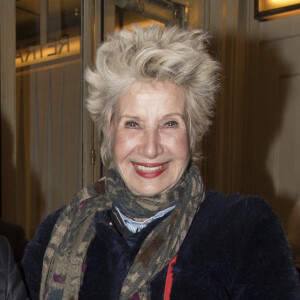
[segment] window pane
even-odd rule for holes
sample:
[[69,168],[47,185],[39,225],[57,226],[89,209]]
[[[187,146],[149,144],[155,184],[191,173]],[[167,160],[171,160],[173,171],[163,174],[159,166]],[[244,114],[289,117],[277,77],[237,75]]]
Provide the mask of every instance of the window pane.
[[37,226],[43,217],[70,201],[74,193],[80,190],[82,182],[82,112],[81,89],[81,61],[80,48],[81,0],[17,0],[16,5],[16,38],[16,77],[17,99],[17,147],[18,181],[23,182],[24,189],[17,192],[26,204],[26,229],[28,236],[32,236]]

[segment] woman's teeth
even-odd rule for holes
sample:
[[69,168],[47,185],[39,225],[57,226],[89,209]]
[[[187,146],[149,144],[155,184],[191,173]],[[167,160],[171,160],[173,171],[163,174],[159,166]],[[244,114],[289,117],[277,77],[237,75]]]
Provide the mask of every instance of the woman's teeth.
[[140,165],[135,165],[135,168],[145,173],[150,173],[158,171],[156,170],[161,170],[163,167],[163,165],[159,166],[152,167],[148,167]]

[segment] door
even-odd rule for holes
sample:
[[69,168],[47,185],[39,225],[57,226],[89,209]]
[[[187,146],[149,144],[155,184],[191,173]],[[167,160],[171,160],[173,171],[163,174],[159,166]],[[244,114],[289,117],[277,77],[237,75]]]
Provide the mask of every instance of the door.
[[[1,159],[2,218],[13,223],[21,224],[25,228],[28,239],[32,237],[38,225],[45,216],[69,202],[74,194],[84,186],[98,179],[105,174],[105,168],[101,165],[98,135],[84,106],[84,100],[87,94],[87,87],[84,81],[84,72],[87,66],[92,65],[97,46],[104,40],[109,32],[137,23],[144,26],[152,22],[158,22],[162,24],[178,23],[182,26],[187,26],[188,8],[184,1],[122,1],[100,0],[25,0],[8,1],[1,0],[2,16],[9,12],[9,16],[3,19],[8,23],[1,27],[1,43],[9,45],[6,50],[6,60],[10,56],[14,61],[9,64],[1,63],[1,74],[11,75],[9,80],[1,76],[4,88],[10,83],[10,95],[1,99],[2,112],[1,117],[2,152]],[[6,31],[7,25],[15,32]]]

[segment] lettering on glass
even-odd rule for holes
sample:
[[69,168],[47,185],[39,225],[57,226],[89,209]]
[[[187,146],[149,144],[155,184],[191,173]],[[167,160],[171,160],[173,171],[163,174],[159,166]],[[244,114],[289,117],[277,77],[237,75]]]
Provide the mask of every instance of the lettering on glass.
[[55,39],[45,44],[41,45],[28,46],[23,48],[16,48],[16,56],[15,63],[17,68],[21,67],[45,62],[62,58],[80,54],[80,36],[74,37],[69,38],[68,36],[63,36],[58,39]]

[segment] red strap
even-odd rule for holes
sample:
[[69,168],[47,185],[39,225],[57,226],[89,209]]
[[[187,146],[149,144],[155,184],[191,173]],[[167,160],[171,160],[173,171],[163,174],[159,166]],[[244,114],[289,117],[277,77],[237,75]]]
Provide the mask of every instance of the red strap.
[[173,281],[173,265],[176,261],[177,259],[177,255],[176,255],[169,264],[168,269],[166,280],[164,295],[164,300],[168,300],[170,299],[170,295]]

